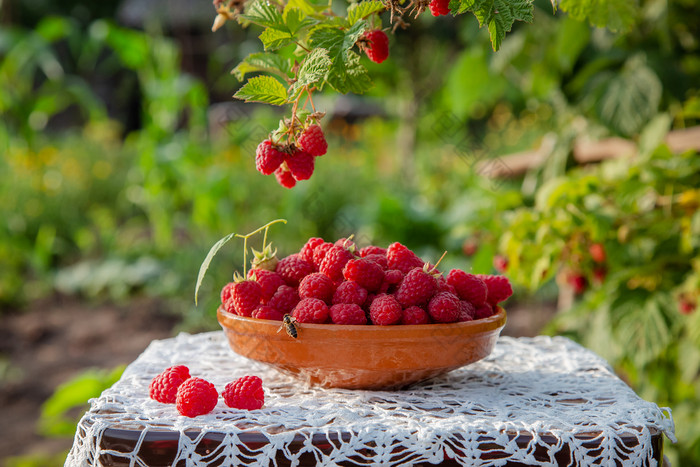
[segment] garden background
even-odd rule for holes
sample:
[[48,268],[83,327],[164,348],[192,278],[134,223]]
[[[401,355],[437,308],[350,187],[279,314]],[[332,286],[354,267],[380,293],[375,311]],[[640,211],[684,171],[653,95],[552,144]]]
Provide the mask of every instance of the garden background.
[[351,234],[383,246],[398,240],[432,261],[448,250],[443,264],[484,273],[502,271],[512,279],[517,291],[506,305],[511,335],[565,334],[601,354],[642,397],[673,409],[679,442],[665,450],[674,465],[700,465],[700,209],[700,36],[700,6],[695,0],[608,0],[607,16],[585,1],[567,3],[586,7],[553,13],[551,2],[535,0],[533,24],[516,23],[495,53],[486,30],[471,16],[433,18],[428,12],[390,38],[390,59],[379,65],[362,58],[375,84],[364,96],[322,92],[314,102],[328,113],[323,121],[330,152],[318,160],[313,178],[289,191],[255,171],[254,150],[284,114],[271,106],[243,103],[230,98],[242,83],[229,73],[247,54],[261,50],[258,27],[243,29],[230,22],[213,34],[214,7],[205,0],[107,0],[103,2],[0,0],[0,273],[0,403],[3,409],[0,454],[6,465],[62,465],[84,402],[108,386],[151,339],[218,328],[215,312],[220,290],[241,260],[240,248],[226,247],[214,261],[195,308],[193,294],[198,268],[211,245],[228,232],[248,232],[274,218],[288,218],[287,226],[272,228],[272,239],[282,255],[296,251],[311,235],[333,240]]

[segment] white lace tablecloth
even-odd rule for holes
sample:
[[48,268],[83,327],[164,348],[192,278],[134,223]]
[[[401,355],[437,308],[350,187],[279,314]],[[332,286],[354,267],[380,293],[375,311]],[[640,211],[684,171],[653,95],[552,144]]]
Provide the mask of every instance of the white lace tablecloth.
[[[81,419],[66,466],[109,465],[116,461],[133,466],[149,466],[149,452],[158,452],[158,436],[168,432],[174,440],[172,465],[278,465],[285,462],[298,466],[310,458],[315,465],[410,465],[448,461],[461,465],[609,465],[655,465],[652,436],[662,433],[675,442],[671,412],[639,398],[624,382],[617,378],[604,360],[568,339],[557,337],[517,338],[501,337],[491,355],[484,360],[405,390],[388,392],[316,388],[231,352],[222,331],[195,335],[181,334],[174,338],[153,342],[126,370],[119,382],[91,402],[91,408]],[[179,416],[173,404],[162,404],[148,398],[148,387],[152,378],[170,365],[187,364],[192,375],[206,378],[220,390],[234,378],[255,373],[263,379],[266,398],[264,408],[252,412],[228,408],[221,399],[211,414],[194,418]],[[131,443],[107,443],[115,428],[134,437]],[[201,449],[207,438],[216,440],[210,449]]]

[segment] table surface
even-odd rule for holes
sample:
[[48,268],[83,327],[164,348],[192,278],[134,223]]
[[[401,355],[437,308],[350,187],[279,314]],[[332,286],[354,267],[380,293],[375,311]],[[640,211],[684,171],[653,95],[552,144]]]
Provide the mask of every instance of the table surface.
[[[401,391],[364,391],[309,387],[295,378],[232,353],[221,331],[155,341],[127,368],[119,382],[92,401],[90,410],[81,419],[66,465],[348,465],[551,465],[657,465],[661,457],[663,435],[675,441],[671,412],[639,398],[600,357],[567,339],[559,337],[513,338],[501,337],[491,355],[481,361]],[[186,364],[192,375],[208,379],[220,392],[229,381],[252,373],[262,377],[266,394],[265,406],[260,410],[246,411],[228,408],[221,399],[211,414],[193,418],[178,415],[174,404],[161,404],[147,397],[150,380],[168,366]]]

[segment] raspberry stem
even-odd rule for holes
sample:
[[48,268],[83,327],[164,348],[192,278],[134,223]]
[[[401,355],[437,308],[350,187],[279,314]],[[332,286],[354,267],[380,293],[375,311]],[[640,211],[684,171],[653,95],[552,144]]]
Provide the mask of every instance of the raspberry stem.
[[436,264],[428,271],[425,272],[428,272],[430,274],[437,270],[437,268],[440,263],[446,255],[447,253],[447,251],[445,251],[440,258]]
[[288,222],[284,219],[276,219],[249,233],[244,235],[236,234],[235,233],[235,237],[242,238],[244,239],[244,252],[243,275],[244,280],[247,276],[247,240],[252,236],[258,233],[264,229],[264,233],[263,248],[266,242],[267,234],[269,227],[277,223],[281,222],[285,224]]

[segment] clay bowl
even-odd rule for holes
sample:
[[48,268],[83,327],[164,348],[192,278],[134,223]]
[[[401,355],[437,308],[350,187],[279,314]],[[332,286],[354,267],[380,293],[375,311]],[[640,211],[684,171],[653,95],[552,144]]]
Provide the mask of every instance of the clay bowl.
[[285,330],[280,321],[262,320],[235,315],[218,308],[217,316],[233,351],[248,358],[268,364],[284,372],[295,375],[313,385],[353,389],[397,389],[445,373],[481,359],[490,354],[506,321],[506,312],[500,307],[494,316],[474,321],[447,324],[376,326],[321,324],[297,324],[298,338],[292,338]]

